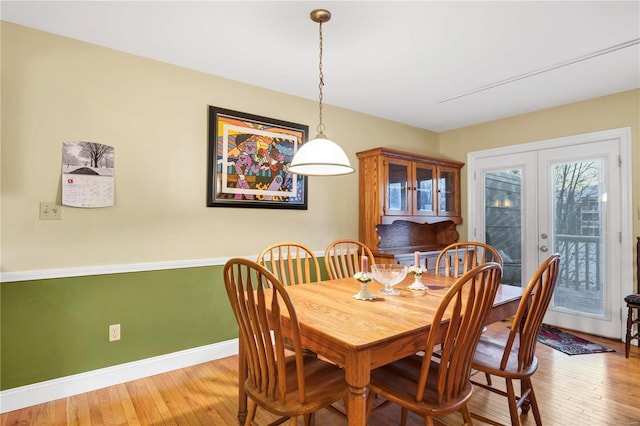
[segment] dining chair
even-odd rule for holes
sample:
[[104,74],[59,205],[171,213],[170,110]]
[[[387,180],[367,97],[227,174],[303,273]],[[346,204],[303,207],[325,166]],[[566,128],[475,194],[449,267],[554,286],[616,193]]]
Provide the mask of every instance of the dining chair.
[[324,254],[324,262],[329,279],[339,279],[351,277],[356,273],[361,271],[362,263],[362,256],[367,256],[367,265],[372,265],[376,263],[372,252],[366,245],[356,240],[344,239],[339,239],[330,243],[327,247]]
[[435,274],[440,275],[458,277],[476,266],[489,262],[495,262],[501,265],[503,264],[503,260],[499,252],[493,247],[487,244],[479,242],[457,242],[449,245],[441,250],[436,260],[435,269]]
[[[284,285],[264,267],[248,259],[235,258],[226,262],[223,273],[226,291],[239,328],[239,334],[248,372],[242,376],[245,383],[240,383],[249,399],[245,426],[253,425],[258,406],[281,417],[270,425],[280,424],[290,418],[292,425],[297,425],[298,416],[303,416],[305,425],[313,425],[315,412],[322,408],[330,408],[331,404],[341,400],[346,401],[348,386],[341,368],[320,359],[303,356],[299,326],[295,308],[291,301]],[[283,331],[285,327],[291,331],[290,339],[294,347],[293,352],[286,351]]]
[[[638,347],[640,348],[640,237],[637,237],[636,250],[636,258],[638,290],[639,294],[632,294],[625,296],[624,300],[627,306],[628,313],[627,314],[627,319],[625,341],[625,357],[628,358],[630,353],[631,343],[633,339],[637,340]],[[634,333],[633,328],[636,324],[636,330]],[[635,320],[634,317],[634,310],[635,312]]]
[[[640,349],[640,293],[636,294],[627,295],[624,299],[627,306],[627,318],[625,340],[625,357],[629,358],[632,340],[635,339],[638,341],[638,346]],[[633,328],[634,324],[637,326],[636,330],[634,333]],[[634,320],[634,310],[636,314]]]
[[296,242],[281,242],[266,247],[258,256],[257,263],[263,266],[277,277],[281,283],[286,286],[314,282],[318,282],[321,280],[319,263],[314,253],[306,246]]
[[[506,392],[490,383],[485,384],[471,380],[473,384],[503,396],[507,397],[512,425],[520,425],[520,420],[518,414],[519,407],[525,415],[532,408],[536,425],[541,426],[540,412],[536,400],[531,379],[538,366],[538,361],[535,355],[537,339],[543,320],[553,294],[558,275],[560,260],[560,254],[552,254],[538,268],[525,288],[515,316],[513,318],[506,340],[495,339],[484,336],[480,338],[473,360],[472,369],[491,375],[505,378]],[[521,396],[516,396],[514,388],[514,380],[519,380],[521,385]]]
[[485,320],[492,307],[502,275],[502,268],[498,263],[489,262],[472,269],[457,280],[444,295],[433,317],[424,348],[424,354],[433,354],[435,347],[440,348],[439,360],[429,355],[422,356],[414,355],[372,370],[366,411],[370,414],[374,399],[378,394],[390,402],[401,406],[401,424],[405,426],[408,411],[415,412],[424,418],[425,425],[432,425],[435,417],[448,414],[457,411],[461,412],[466,424],[473,424],[467,404],[473,389],[470,382],[471,362]]
[[[295,285],[314,282],[318,282],[321,280],[319,263],[314,253],[305,245],[295,242],[279,242],[271,245],[265,248],[258,256],[257,263],[261,265],[274,274],[284,286]],[[303,351],[306,356],[318,356],[314,352],[305,348]],[[293,350],[292,343],[285,337],[286,346],[288,350]]]

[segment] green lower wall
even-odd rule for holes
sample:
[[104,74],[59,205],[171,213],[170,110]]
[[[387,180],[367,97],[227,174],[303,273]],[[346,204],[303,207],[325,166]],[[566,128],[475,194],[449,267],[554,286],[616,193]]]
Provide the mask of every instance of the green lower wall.
[[[222,274],[223,266],[204,267],[16,282],[0,283],[0,381],[0,389],[4,390],[147,358],[237,338],[237,326],[225,292]],[[121,324],[121,341],[108,343],[108,328],[109,324]],[[322,276],[326,277],[322,258],[319,258]]]
[[[222,278],[222,266],[194,268],[4,283],[0,285],[1,307],[1,386],[2,390],[214,343],[237,337],[237,328],[227,298]],[[108,325],[121,323],[121,341],[108,343]]]

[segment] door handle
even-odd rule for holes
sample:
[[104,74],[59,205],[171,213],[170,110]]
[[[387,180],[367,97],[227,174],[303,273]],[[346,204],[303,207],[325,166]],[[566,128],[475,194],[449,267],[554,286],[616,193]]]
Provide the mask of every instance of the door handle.
[[546,252],[548,251],[548,247],[543,245],[544,246],[540,246],[540,251],[542,252]]

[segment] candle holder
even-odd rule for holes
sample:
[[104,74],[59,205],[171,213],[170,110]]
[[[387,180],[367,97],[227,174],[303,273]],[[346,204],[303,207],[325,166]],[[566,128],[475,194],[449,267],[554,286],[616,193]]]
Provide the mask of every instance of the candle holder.
[[368,283],[373,280],[367,273],[363,272],[359,272],[354,275],[354,277],[360,284],[360,291],[352,297],[357,300],[374,300],[377,298],[368,290]]
[[414,282],[406,288],[408,289],[416,291],[429,290],[428,286],[423,285],[421,277],[423,273],[426,272],[426,268],[423,268],[419,266],[414,265],[408,268],[408,272],[414,274]]

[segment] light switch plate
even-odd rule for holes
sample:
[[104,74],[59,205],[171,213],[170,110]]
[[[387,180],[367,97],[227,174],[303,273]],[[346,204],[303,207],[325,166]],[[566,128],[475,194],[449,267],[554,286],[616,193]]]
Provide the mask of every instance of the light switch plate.
[[56,204],[55,202],[40,202],[40,220],[61,220],[61,206]]

